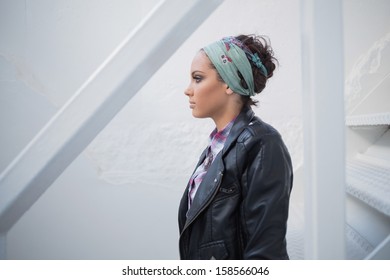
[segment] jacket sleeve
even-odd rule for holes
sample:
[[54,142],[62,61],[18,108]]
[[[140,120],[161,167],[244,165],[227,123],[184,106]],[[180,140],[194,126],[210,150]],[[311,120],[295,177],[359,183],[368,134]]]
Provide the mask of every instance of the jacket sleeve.
[[279,134],[272,133],[264,136],[252,143],[251,147],[247,147],[248,159],[248,163],[247,168],[243,175],[243,198],[241,208],[241,222],[244,245],[243,259],[288,259],[285,237],[286,233],[289,204],[289,198],[292,185],[292,166],[289,154]]

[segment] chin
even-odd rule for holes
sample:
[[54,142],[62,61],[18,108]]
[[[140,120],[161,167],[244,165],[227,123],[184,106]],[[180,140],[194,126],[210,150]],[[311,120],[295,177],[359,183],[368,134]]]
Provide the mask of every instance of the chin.
[[194,109],[192,112],[193,117],[198,118],[206,118],[209,116],[206,116],[206,115],[199,112],[196,112]]

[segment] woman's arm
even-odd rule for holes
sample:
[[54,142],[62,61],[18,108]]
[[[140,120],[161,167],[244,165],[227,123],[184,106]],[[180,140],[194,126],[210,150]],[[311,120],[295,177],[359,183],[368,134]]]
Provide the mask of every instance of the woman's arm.
[[291,159],[288,152],[279,134],[274,133],[263,136],[261,139],[257,139],[255,144],[247,151],[253,155],[248,157],[253,159],[248,165],[247,170],[244,174],[243,199],[241,207],[241,214],[244,243],[243,259],[288,259],[285,239],[289,205],[289,198],[293,179]]

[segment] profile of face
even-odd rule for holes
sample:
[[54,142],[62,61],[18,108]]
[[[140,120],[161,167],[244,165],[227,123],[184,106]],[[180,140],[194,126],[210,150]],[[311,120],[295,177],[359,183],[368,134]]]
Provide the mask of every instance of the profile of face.
[[227,105],[229,101],[229,97],[232,93],[227,84],[219,80],[216,69],[212,68],[211,63],[204,51],[199,51],[195,56],[192,62],[190,71],[191,79],[190,83],[184,93],[189,97],[189,101],[193,116],[197,118],[205,118],[210,117],[215,119],[223,115],[227,109]]

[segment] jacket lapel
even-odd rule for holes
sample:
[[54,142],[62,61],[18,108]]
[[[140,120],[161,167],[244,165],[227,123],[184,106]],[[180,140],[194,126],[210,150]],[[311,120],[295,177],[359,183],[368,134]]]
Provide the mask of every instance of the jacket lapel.
[[225,143],[222,152],[223,156],[226,152],[230,150],[230,149],[242,132],[248,125],[253,118],[254,117],[254,113],[250,107],[244,107],[241,112],[237,117]]
[[[179,225],[180,229],[183,229],[187,219],[188,201],[188,195],[189,187],[189,183],[188,183],[184,193],[180,202],[179,209]],[[201,155],[197,164],[191,176],[192,176],[198,167],[204,160],[205,159],[208,147],[206,148],[205,148]]]
[[215,159],[209,168],[199,187],[193,200],[190,208],[187,214],[187,218],[186,225],[192,222],[192,221],[198,214],[207,204],[210,199],[217,190],[219,185],[221,181],[224,170],[224,165],[222,159],[221,152]]

